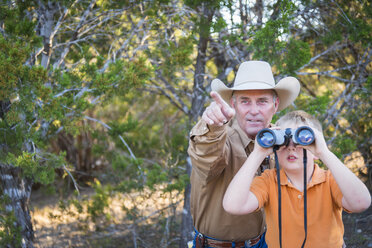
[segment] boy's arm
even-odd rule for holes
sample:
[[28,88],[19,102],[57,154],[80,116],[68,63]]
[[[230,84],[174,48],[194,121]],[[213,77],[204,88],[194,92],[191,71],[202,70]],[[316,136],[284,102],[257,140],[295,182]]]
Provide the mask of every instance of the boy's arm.
[[370,206],[371,202],[371,197],[369,192],[367,188],[362,181],[341,162],[337,157],[337,156],[330,151],[327,146],[322,133],[316,130],[314,130],[316,137],[315,142],[315,146],[309,147],[311,152],[316,156],[329,168],[339,187],[343,195],[342,202],[342,206],[346,209],[352,212],[361,212],[365,210]]
[[230,183],[225,193],[223,201],[223,207],[228,213],[237,215],[241,215],[253,212],[257,209],[259,205],[258,201],[256,197],[250,190],[251,185],[256,172],[262,162],[264,158],[272,153],[272,149],[264,148],[260,147],[256,141],[254,149],[238,172],[234,177]]

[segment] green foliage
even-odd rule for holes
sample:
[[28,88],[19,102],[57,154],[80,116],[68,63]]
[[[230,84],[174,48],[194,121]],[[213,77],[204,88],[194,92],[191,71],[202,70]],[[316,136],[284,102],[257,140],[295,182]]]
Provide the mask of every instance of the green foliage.
[[6,162],[22,169],[22,172],[25,177],[33,179],[34,182],[44,184],[46,185],[54,182],[55,176],[54,168],[62,167],[65,163],[64,159],[65,155],[66,154],[56,155],[49,153],[44,153],[42,158],[38,155],[29,153],[24,151],[20,155],[16,157],[13,153],[8,153],[8,157],[6,158]]
[[227,24],[225,20],[223,19],[225,18],[219,17],[221,18],[217,18],[215,22],[212,23],[212,32],[213,32],[217,33],[226,28],[227,28]]
[[292,21],[296,6],[290,1],[280,1],[280,18],[267,21],[263,28],[256,30],[251,30],[251,34],[253,38],[249,43],[248,50],[254,53],[253,59],[268,61],[271,64],[276,65],[280,74],[294,74],[296,70],[309,61],[311,57],[309,45],[305,42],[291,38],[288,39],[290,21]]
[[127,121],[126,121],[123,123],[121,123],[114,121],[109,122],[109,125],[111,128],[108,133],[112,138],[117,140],[117,144],[120,142],[121,145],[122,143],[120,139],[118,139],[119,134],[120,135],[124,135],[123,134],[134,130],[139,124],[137,120],[134,120],[132,114],[129,113],[128,116]]
[[[31,97],[36,94],[44,94],[44,89],[41,84],[46,81],[46,73],[41,67],[31,67],[24,65],[27,59],[27,55],[30,51],[30,47],[24,42],[19,40],[15,41],[11,40],[6,40],[4,37],[0,36],[0,100],[9,100],[18,97],[22,100],[21,97]],[[20,103],[24,105],[24,102]]]
[[189,6],[193,8],[195,8],[199,7],[203,5],[205,5],[209,7],[213,7],[215,8],[220,6],[221,2],[225,2],[224,1],[216,0],[185,0],[185,5]]
[[146,186],[147,186],[152,190],[154,190],[156,185],[160,184],[166,181],[168,177],[167,176],[167,172],[163,170],[161,166],[158,164],[154,164],[150,167],[152,168],[146,168],[144,172],[145,172],[146,176]]
[[108,212],[110,204],[110,198],[112,195],[112,190],[110,186],[104,186],[97,180],[95,180],[92,186],[94,193],[92,197],[84,196],[83,198],[76,194],[76,195],[71,197],[67,200],[63,200],[59,201],[58,206],[60,213],[56,214],[49,213],[49,218],[58,220],[62,218],[67,215],[72,217],[76,217],[80,223],[79,222],[79,227],[86,228],[91,220],[96,226],[103,221],[103,222],[108,223],[112,218]]
[[[175,110],[170,107],[163,107],[162,110],[154,108],[152,113],[148,111],[155,106],[161,107],[159,103],[160,99],[149,94],[145,94],[136,98],[137,104],[133,105],[120,101],[117,99],[101,110],[104,115],[98,114],[102,120],[106,119],[110,120],[108,123],[111,128],[107,134],[110,136],[110,142],[114,142],[115,145],[112,150],[107,150],[108,145],[108,141],[107,137],[102,137],[102,133],[94,132],[94,139],[98,142],[94,148],[95,154],[101,154],[112,165],[113,171],[109,174],[110,182],[116,191],[124,193],[129,193],[135,191],[141,192],[148,189],[156,191],[159,185],[166,185],[162,189],[166,192],[176,190],[181,192],[188,181],[188,177],[183,168],[186,161],[186,151],[188,143],[187,136],[187,130],[185,120],[177,118],[177,123],[167,124]],[[127,152],[127,148],[118,136],[121,135],[131,147],[138,159],[131,158]],[[172,128],[165,132],[168,125]],[[133,108],[137,110],[135,113],[132,112]],[[126,113],[125,116],[119,114]]]
[[112,167],[114,168],[116,176],[120,176],[120,179],[114,189],[120,192],[128,193],[134,190],[142,191],[144,189],[145,179],[143,164],[143,159],[134,159],[127,156],[117,155],[112,162]]
[[148,55],[162,62],[156,69],[164,72],[164,75],[168,78],[174,78],[174,80],[179,80],[175,73],[182,69],[192,65],[194,61],[192,56],[194,52],[194,45],[195,41],[192,36],[182,36],[176,41],[171,41],[161,42],[156,49],[152,50],[153,51],[148,51]]
[[345,154],[349,154],[351,151],[355,151],[356,147],[356,142],[355,138],[351,137],[350,136],[350,135],[346,133],[342,134],[341,133],[337,135],[333,142],[332,146],[332,150],[333,152],[338,158],[343,159],[343,157]]
[[33,1],[18,1],[12,3],[17,7],[12,7],[8,0],[0,0],[0,19],[3,23],[2,24],[7,35],[11,38],[15,38],[23,41],[28,43],[32,47],[37,46],[41,44],[42,38],[36,35],[34,29],[35,31],[36,22],[33,22],[27,19],[27,11],[34,6],[35,2]]
[[336,5],[332,5],[333,8],[330,9],[329,14],[326,18],[328,22],[327,30],[323,33],[322,40],[325,45],[330,45],[337,41],[341,41],[347,39],[354,43],[359,43],[365,48],[371,45],[372,39],[372,27],[370,22],[372,15],[372,10],[371,3],[367,1],[350,1],[342,0],[340,1],[336,1]]
[[110,64],[107,72],[103,73],[99,73],[98,67],[95,63],[91,64],[86,64],[82,71],[84,72],[84,76],[90,81],[92,82],[93,91],[94,95],[102,95],[104,92],[106,95],[106,99],[115,96],[125,96],[129,91],[131,89],[135,87],[139,87],[145,84],[147,80],[153,76],[154,70],[146,61],[145,57],[140,57],[130,61],[118,60],[115,62]]
[[300,40],[290,39],[287,45],[285,55],[282,59],[282,63],[277,64],[278,69],[284,74],[295,75],[296,70],[297,70],[304,65],[309,62],[311,58],[311,54],[309,44]]
[[296,98],[295,103],[295,108],[291,106],[281,111],[280,111],[279,115],[274,115],[273,120],[272,120],[274,123],[282,116],[287,113],[296,109],[300,109],[303,110],[319,119],[322,124],[322,122],[321,117],[325,114],[329,107],[329,105],[332,99],[332,93],[333,92],[329,91],[321,95],[320,95],[315,98],[304,94],[301,94]]
[[298,109],[301,109],[307,112],[312,115],[319,117],[325,114],[328,109],[330,104],[332,100],[332,91],[328,91],[323,94],[324,95],[319,95],[315,98],[307,95],[302,94],[296,99],[295,103]]
[[104,212],[105,208],[109,207],[109,198],[111,190],[109,186],[102,186],[100,182],[97,180],[95,180],[95,186],[94,184],[95,193],[93,197],[91,202],[89,203],[87,207],[87,211],[89,218],[92,218],[93,222],[96,222],[97,218],[103,216],[105,216],[106,220],[112,218],[108,215],[104,215]]
[[6,195],[2,194],[1,193],[0,200],[0,247],[8,247],[9,245],[12,247],[21,247],[21,229],[19,226],[15,226],[16,219],[14,215],[14,212],[10,212],[5,209],[5,206],[9,203],[9,199]]

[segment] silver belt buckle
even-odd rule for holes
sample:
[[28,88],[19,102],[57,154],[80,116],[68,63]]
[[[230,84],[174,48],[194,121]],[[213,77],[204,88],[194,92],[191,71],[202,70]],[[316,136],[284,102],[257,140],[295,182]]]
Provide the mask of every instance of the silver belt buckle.
[[247,247],[251,247],[251,240],[246,240],[245,243],[246,248]]

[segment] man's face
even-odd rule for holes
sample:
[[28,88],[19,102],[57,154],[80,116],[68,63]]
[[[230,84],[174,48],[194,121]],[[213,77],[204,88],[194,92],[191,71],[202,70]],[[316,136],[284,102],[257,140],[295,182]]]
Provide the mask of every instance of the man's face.
[[276,96],[274,101],[274,92],[271,90],[246,90],[244,91],[235,91],[230,103],[236,111],[236,118],[240,127],[247,134],[249,138],[254,139],[259,130],[268,127],[271,121],[273,116],[276,112],[279,104],[279,100]]

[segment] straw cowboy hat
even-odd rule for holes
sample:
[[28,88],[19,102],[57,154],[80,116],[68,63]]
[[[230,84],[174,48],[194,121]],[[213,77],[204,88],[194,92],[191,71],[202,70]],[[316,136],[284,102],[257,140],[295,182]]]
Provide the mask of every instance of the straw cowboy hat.
[[214,79],[211,84],[212,90],[218,92],[225,101],[229,103],[233,91],[242,90],[259,90],[270,89],[275,90],[280,100],[278,110],[282,110],[291,104],[295,100],[298,95],[300,90],[300,86],[299,82],[296,78],[292,77],[286,77],[282,79],[276,84],[275,83],[271,68],[271,67],[267,62],[261,61],[246,61],[240,65],[236,75],[234,83],[232,88],[228,88],[222,81],[218,79]]

